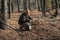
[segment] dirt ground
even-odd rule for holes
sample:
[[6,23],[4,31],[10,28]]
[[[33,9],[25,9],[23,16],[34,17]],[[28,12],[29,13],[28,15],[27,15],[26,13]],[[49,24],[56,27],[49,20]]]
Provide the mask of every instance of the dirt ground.
[[[60,20],[59,16],[55,18],[52,19],[48,17],[42,17],[42,13],[38,11],[32,11],[30,12],[29,10],[29,14],[33,19],[31,23],[32,25],[32,30],[28,31],[20,31],[19,28],[20,26],[18,24],[18,20],[21,13],[11,13],[11,17],[12,18],[8,19],[7,23],[10,27],[7,28],[9,29],[3,30],[0,29],[0,40],[60,40]],[[47,14],[48,14],[48,13],[47,12]]]

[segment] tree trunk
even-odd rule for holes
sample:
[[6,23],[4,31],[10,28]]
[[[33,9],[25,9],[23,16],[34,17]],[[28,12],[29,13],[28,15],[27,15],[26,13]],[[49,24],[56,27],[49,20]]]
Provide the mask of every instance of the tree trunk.
[[10,18],[10,0],[8,0],[8,13],[9,17],[7,18]]
[[[1,0],[2,3],[1,6],[2,7],[1,12],[3,14],[3,18],[1,19],[5,22],[3,23],[7,23],[7,15],[8,17],[7,12],[7,0]],[[2,23],[3,29],[7,28],[7,26],[3,24]]]
[[28,9],[31,10],[30,5],[30,0],[28,0]]
[[20,12],[20,9],[19,0],[17,0],[18,12]]
[[54,8],[54,2],[52,1],[51,7],[52,5],[52,11]]
[[40,10],[40,0],[37,0],[38,10],[39,12]]
[[40,0],[41,10],[42,12],[43,4],[43,0]]
[[27,10],[27,0],[23,0],[23,4],[24,10]]
[[38,6],[37,1],[39,0],[35,0],[35,4],[37,5],[35,7],[38,11]]
[[13,4],[11,1],[11,7],[12,13],[14,11]]
[[42,7],[43,15],[43,16],[47,15],[45,13],[45,1],[47,0],[43,0],[43,7],[42,5],[43,9]]
[[59,10],[60,8],[60,3],[59,5]]
[[57,0],[55,0],[55,8],[56,10],[53,16],[56,17],[58,14],[58,7]]

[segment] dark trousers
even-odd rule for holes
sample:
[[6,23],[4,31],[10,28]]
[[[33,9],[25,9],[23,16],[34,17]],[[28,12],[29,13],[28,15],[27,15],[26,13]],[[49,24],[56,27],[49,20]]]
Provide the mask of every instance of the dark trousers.
[[23,29],[24,27],[27,32],[29,29],[29,24],[28,26],[25,22],[23,25],[22,23],[20,29],[25,30]]

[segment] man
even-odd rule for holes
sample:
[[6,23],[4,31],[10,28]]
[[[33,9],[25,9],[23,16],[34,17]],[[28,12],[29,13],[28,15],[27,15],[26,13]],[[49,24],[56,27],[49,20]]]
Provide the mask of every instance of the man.
[[20,29],[23,29],[24,26],[28,32],[29,29],[31,29],[30,20],[32,20],[32,18],[28,15],[28,11],[26,9],[21,15],[19,18],[18,24],[21,25]]

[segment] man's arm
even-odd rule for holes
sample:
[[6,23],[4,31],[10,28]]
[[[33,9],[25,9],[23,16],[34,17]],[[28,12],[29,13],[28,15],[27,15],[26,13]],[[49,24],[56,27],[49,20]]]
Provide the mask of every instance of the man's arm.
[[32,19],[29,15],[28,18],[32,20]]

